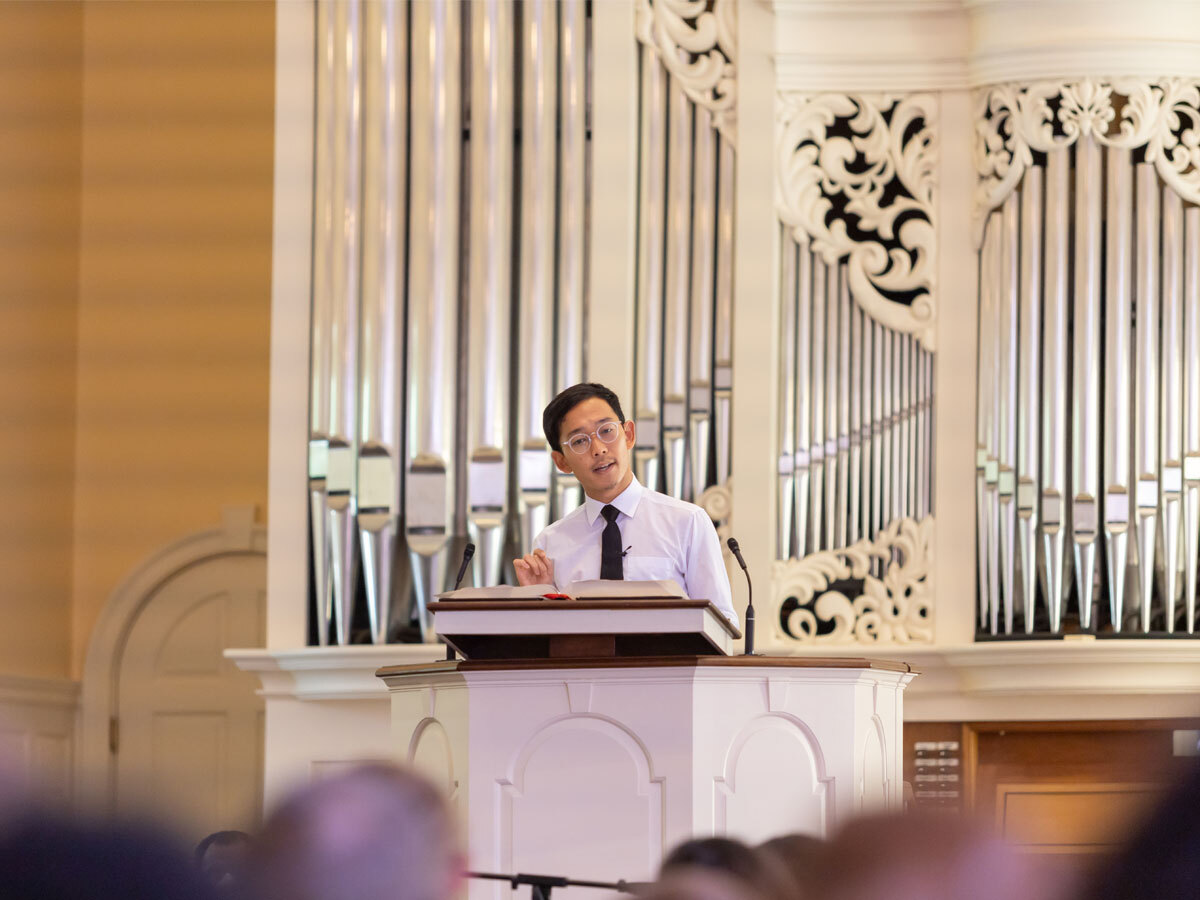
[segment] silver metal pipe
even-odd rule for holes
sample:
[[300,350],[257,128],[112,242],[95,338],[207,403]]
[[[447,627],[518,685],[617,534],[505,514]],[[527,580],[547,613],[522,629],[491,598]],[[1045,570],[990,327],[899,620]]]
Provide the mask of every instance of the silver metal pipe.
[[[559,207],[558,212],[558,272],[556,389],[560,390],[584,380],[584,354],[586,297],[587,237],[587,173],[586,134],[588,69],[586,7],[584,0],[559,0],[560,142],[558,158]],[[551,514],[559,519],[582,503],[582,490],[575,476],[554,471],[554,492]]]
[[1142,632],[1149,632],[1155,568],[1159,494],[1159,338],[1159,191],[1154,164],[1140,162],[1136,167],[1136,257],[1135,288],[1137,300],[1137,316],[1135,336],[1135,381],[1136,385],[1134,447],[1134,471],[1137,475],[1136,493],[1137,517],[1136,523],[1139,579],[1140,620]]
[[1012,634],[1014,621],[1017,506],[1016,501],[1018,357],[1019,292],[1020,284],[1019,261],[1019,197],[1014,191],[1002,205],[1000,221],[1000,262],[997,299],[998,349],[997,382],[998,391],[996,456],[999,464],[997,487],[999,509],[1000,565],[1004,626],[1004,633]]
[[411,179],[409,239],[407,453],[408,462],[405,480],[405,527],[414,581],[414,600],[423,638],[435,640],[426,605],[445,584],[449,541],[453,534],[455,490],[455,424],[459,302],[459,196],[461,136],[460,93],[460,5],[452,0],[412,4],[412,33],[429,37],[412,41],[411,131],[426,138],[411,142],[411,163],[413,172],[428,173],[427,177]]
[[848,476],[849,487],[848,506],[848,533],[845,543],[850,546],[862,539],[864,522],[861,499],[864,485],[862,478],[862,401],[864,348],[863,331],[863,311],[857,303],[852,300],[848,304],[850,308],[849,347],[852,357],[850,364],[848,418],[849,439]]
[[520,461],[517,467],[522,545],[527,548],[549,521],[552,470],[541,425],[541,413],[554,391],[554,232],[545,225],[554,220],[555,202],[557,107],[557,10],[553,0],[529,0],[523,5],[521,94],[522,106],[519,303],[521,367],[517,392],[517,414]]
[[718,167],[716,282],[716,310],[714,326],[715,355],[713,381],[714,396],[713,423],[716,463],[715,483],[726,484],[730,474],[732,367],[732,326],[734,183],[734,148],[723,135],[719,135],[717,143]]
[[893,409],[892,405],[893,395],[892,382],[894,377],[893,348],[893,333],[891,329],[881,325],[878,337],[881,344],[881,415],[880,419],[881,433],[881,457],[882,479],[880,485],[882,504],[880,527],[885,529],[894,519],[893,494],[895,456],[893,454]]
[[828,281],[837,279],[829,267],[819,256],[813,255],[811,373],[811,433],[812,441],[810,449],[811,483],[811,523],[812,551],[827,549],[825,518],[829,513],[825,498],[826,453],[825,408],[826,389],[825,385],[827,337],[826,314]]
[[315,583],[318,643],[326,646],[333,616],[332,591],[329,569],[330,550],[326,516],[326,486],[330,425],[329,410],[332,366],[331,343],[333,307],[330,260],[334,241],[332,187],[335,128],[333,120],[333,84],[335,35],[329,0],[318,0],[316,7],[316,65],[314,144],[314,196],[313,272],[310,341],[310,393],[308,465],[309,477],[309,507],[313,571]]
[[1187,300],[1184,305],[1183,361],[1184,367],[1184,441],[1183,470],[1185,495],[1183,540],[1184,544],[1186,628],[1189,634],[1194,633],[1196,625],[1197,554],[1200,543],[1200,308],[1195,300],[1200,296],[1200,207],[1189,206],[1184,214],[1184,296]]
[[977,557],[977,583],[980,629],[990,625],[992,604],[989,575],[996,563],[990,551],[994,527],[989,516],[988,471],[991,458],[991,436],[994,413],[994,381],[996,376],[995,363],[993,359],[996,293],[996,274],[995,249],[999,227],[998,215],[992,212],[985,224],[984,236],[979,255],[979,309],[977,385],[978,389],[975,473]]
[[1105,417],[1104,527],[1106,536],[1110,615],[1114,631],[1121,632],[1128,561],[1131,462],[1130,429],[1132,359],[1131,350],[1133,317],[1132,294],[1133,187],[1131,154],[1128,150],[1108,148],[1107,153],[1107,181],[1106,320],[1104,389]]
[[[1183,474],[1183,401],[1182,340],[1184,325],[1183,270],[1183,211],[1181,197],[1169,186],[1162,186],[1162,243],[1161,404],[1161,457],[1160,508],[1162,517],[1164,560],[1164,603],[1166,632],[1173,633],[1175,629],[1175,615],[1179,583]],[[1191,297],[1194,306],[1200,298]]]
[[922,517],[922,492],[924,486],[922,472],[923,449],[921,438],[921,395],[923,382],[922,377],[924,361],[920,340],[915,336],[910,336],[910,397],[911,459],[912,471],[910,479],[910,515],[919,522]]
[[1072,536],[1076,561],[1075,576],[1081,627],[1086,630],[1092,627],[1096,543],[1099,532],[1100,463],[1100,413],[1101,277],[1102,163],[1099,145],[1092,136],[1084,136],[1075,145],[1075,194],[1073,406],[1072,414],[1073,458],[1072,488],[1074,496],[1072,515]]
[[[474,583],[482,586],[494,584],[502,578],[503,548],[508,511],[508,440],[511,339],[511,260],[513,251],[512,140],[514,121],[513,73],[514,23],[511,5],[474,0],[471,5],[471,78],[469,250],[469,352],[467,360],[467,526],[470,539],[478,547],[471,566]],[[561,240],[565,291],[581,291],[580,261],[564,224]],[[564,357],[570,358],[576,329],[567,322],[560,333],[559,345]],[[563,216],[573,223],[580,216],[574,205],[578,201],[564,183]],[[564,133],[564,143],[573,135],[569,128]]]
[[1042,492],[1043,578],[1051,632],[1061,631],[1062,608],[1069,563],[1064,553],[1066,527],[1066,467],[1068,295],[1069,182],[1070,164],[1067,149],[1056,149],[1047,153],[1045,216],[1045,262],[1043,288],[1045,306],[1043,322],[1042,457]]
[[844,547],[850,545],[848,504],[850,497],[850,483],[854,480],[850,470],[850,379],[852,346],[850,333],[851,321],[850,309],[852,304],[850,295],[848,274],[844,263],[840,268],[838,303],[839,326],[838,330],[839,338],[838,401],[838,440],[837,449],[839,474],[837,533],[838,545]]
[[904,334],[902,338],[905,344],[905,439],[906,455],[904,516],[916,519],[917,478],[916,476],[918,455],[917,448],[916,414],[917,368],[917,342],[912,334]]
[[872,520],[871,537],[875,538],[885,525],[884,493],[883,488],[886,469],[883,453],[883,423],[884,369],[883,346],[885,342],[886,329],[873,317],[870,321],[872,356],[871,403],[871,452]]
[[664,203],[667,154],[666,118],[667,112],[667,75],[653,47],[642,45],[642,93],[640,178],[643,185],[639,196],[637,322],[635,372],[635,417],[637,428],[634,462],[637,478],[653,489],[658,487],[660,407],[662,388],[662,327],[664,236],[665,209]]
[[987,514],[988,600],[988,623],[991,634],[999,633],[999,616],[1002,603],[1000,571],[1003,566],[999,489],[1000,420],[1003,389],[1000,372],[1004,296],[1001,287],[1003,264],[1004,225],[1002,212],[995,212],[989,224],[985,247],[990,295],[986,319],[980,318],[990,326],[982,339],[986,349],[981,349],[981,360],[987,359],[987,379],[981,379],[981,386],[986,384],[984,419],[987,454],[985,470],[985,510]]
[[1027,168],[1021,190],[1021,256],[1018,366],[1018,387],[1016,391],[1016,524],[1021,563],[1021,611],[1025,624],[1025,634],[1033,634],[1034,601],[1037,597],[1037,550],[1039,457],[1038,452],[1038,384],[1040,368],[1039,337],[1042,330],[1042,168],[1035,166]]
[[361,2],[348,0],[333,7],[333,25],[336,37],[333,78],[333,119],[335,135],[331,185],[334,211],[337,216],[330,262],[332,288],[331,351],[328,464],[326,483],[326,504],[335,631],[338,643],[348,645],[358,573],[355,484],[358,437],[358,354],[360,302],[359,261],[361,226],[362,77]]
[[784,245],[796,248],[797,263],[795,387],[794,400],[796,405],[795,424],[796,429],[795,486],[795,532],[794,555],[802,558],[808,551],[810,530],[810,470],[812,443],[812,419],[811,366],[813,334],[812,325],[814,258],[808,244],[797,245],[789,238]]
[[872,405],[874,368],[873,320],[855,303],[861,323],[860,399],[860,413],[858,422],[861,465],[861,469],[854,470],[855,480],[861,484],[860,497],[861,507],[860,522],[861,536],[873,540],[875,532],[873,512],[872,451],[873,411]]
[[832,264],[828,268],[826,277],[824,347],[825,361],[824,386],[825,436],[824,457],[825,480],[824,515],[824,548],[831,549],[838,547],[837,528],[837,502],[839,475],[837,439],[838,415],[838,361],[840,353],[838,329],[839,325],[838,298],[843,272],[842,264]]
[[801,251],[790,237],[788,227],[780,226],[781,266],[781,316],[779,338],[780,377],[778,422],[779,434],[777,513],[777,536],[776,559],[787,559],[792,555],[794,526],[796,444],[795,394],[800,378],[796,367],[797,257]]
[[895,496],[896,501],[895,518],[907,517],[908,487],[910,474],[908,410],[907,405],[908,379],[908,348],[907,335],[897,332],[894,336],[894,360],[895,364],[894,393],[896,457],[895,468],[896,473]]
[[688,375],[689,268],[691,244],[691,206],[693,149],[692,134],[692,105],[677,79],[668,75],[667,229],[666,233],[663,374],[662,437],[666,492],[675,497],[683,499],[686,453]]
[[[689,452],[690,494],[694,500],[708,487],[709,481],[712,410],[714,317],[716,264],[715,249],[717,190],[717,136],[709,110],[702,106],[695,106],[695,148],[692,221],[689,378]],[[784,253],[794,243],[784,234],[780,245]]]
[[357,465],[357,516],[371,640],[386,644],[393,598],[397,592],[395,563],[403,502],[404,340],[404,304],[406,223],[407,83],[407,18],[405,6],[395,3],[369,3],[364,6],[363,79],[363,162],[362,307],[360,338],[359,395],[361,431]]

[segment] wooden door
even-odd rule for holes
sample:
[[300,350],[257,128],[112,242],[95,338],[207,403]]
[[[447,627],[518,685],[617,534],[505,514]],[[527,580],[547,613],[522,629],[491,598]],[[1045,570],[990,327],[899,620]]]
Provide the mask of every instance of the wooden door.
[[115,806],[123,814],[165,816],[179,829],[181,838],[192,841],[218,829],[254,827],[259,817],[262,791],[263,703],[256,693],[257,680],[222,657],[226,648],[263,646],[265,609],[265,556],[228,554],[183,570],[158,588],[135,619],[117,662],[117,707],[114,718],[116,763]]

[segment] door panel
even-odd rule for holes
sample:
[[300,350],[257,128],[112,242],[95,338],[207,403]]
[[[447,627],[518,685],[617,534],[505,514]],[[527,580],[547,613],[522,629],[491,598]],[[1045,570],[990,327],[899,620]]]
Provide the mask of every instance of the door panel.
[[265,558],[259,555],[229,555],[191,567],[170,578],[149,599],[134,622],[118,661],[116,714],[119,724],[115,807],[122,813],[166,815],[189,841],[224,828],[251,829],[258,820],[261,797],[262,701],[256,694],[257,680],[223,658],[223,649],[264,645]]

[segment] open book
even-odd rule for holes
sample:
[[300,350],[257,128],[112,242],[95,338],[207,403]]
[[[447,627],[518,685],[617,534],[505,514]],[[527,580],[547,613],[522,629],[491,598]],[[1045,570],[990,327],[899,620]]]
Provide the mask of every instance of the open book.
[[602,580],[572,582],[562,592],[553,584],[521,586],[500,585],[491,587],[467,587],[437,595],[437,600],[529,600],[542,599],[548,595],[566,596],[574,600],[603,599],[687,599],[686,594],[674,580],[633,581]]

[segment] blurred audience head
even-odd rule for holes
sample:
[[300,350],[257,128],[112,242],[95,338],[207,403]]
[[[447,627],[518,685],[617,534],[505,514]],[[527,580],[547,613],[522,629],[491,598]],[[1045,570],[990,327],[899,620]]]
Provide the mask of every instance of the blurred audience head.
[[214,894],[181,849],[163,839],[158,833],[125,825],[78,823],[32,813],[11,821],[0,837],[0,897],[4,900],[192,900],[213,900]]
[[235,830],[224,830],[215,832],[205,837],[197,846],[195,852],[196,863],[201,873],[208,882],[223,892],[237,888],[243,880],[246,861],[250,845],[250,836],[244,832]]
[[291,795],[270,816],[250,852],[250,887],[257,900],[446,900],[457,891],[463,878],[465,857],[447,800],[432,784],[411,771],[375,763],[318,782]]
[[1109,863],[1101,866],[1082,896],[1088,900],[1192,900],[1200,895],[1200,766],[1192,770],[1189,777],[1170,793]]
[[825,852],[825,846],[822,840],[814,836],[801,834],[787,834],[769,840],[758,846],[759,852],[779,861],[789,874],[796,889],[802,897],[807,895],[811,886],[814,868],[821,854]]
[[684,865],[663,871],[659,880],[643,892],[639,892],[639,900],[772,900],[772,895],[762,893],[746,881],[729,873],[698,865]]
[[779,860],[737,840],[723,837],[689,839],[667,854],[660,869],[660,881],[680,885],[677,876],[687,876],[686,883],[691,885],[695,877],[717,873],[726,876],[754,896],[771,900],[775,898],[793,898],[794,892],[787,870]]
[[1016,900],[1041,900],[1053,894],[1047,881],[1038,877],[1031,860],[964,817],[932,813],[870,816],[852,820],[826,843],[825,850],[813,860],[810,900]]

